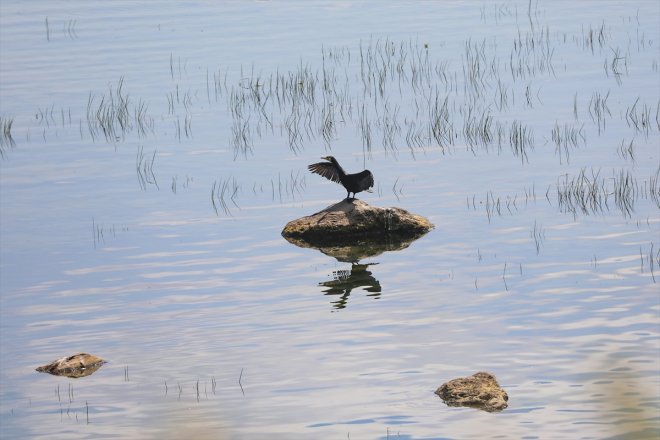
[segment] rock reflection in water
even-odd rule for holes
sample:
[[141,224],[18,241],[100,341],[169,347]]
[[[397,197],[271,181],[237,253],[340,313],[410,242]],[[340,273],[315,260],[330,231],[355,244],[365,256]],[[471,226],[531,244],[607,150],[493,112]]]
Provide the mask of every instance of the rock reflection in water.
[[341,262],[351,263],[351,270],[338,270],[333,273],[333,280],[318,283],[328,289],[323,290],[324,294],[338,296],[337,300],[332,302],[334,310],[341,310],[347,306],[348,299],[352,291],[357,288],[361,288],[366,291],[367,295],[376,299],[380,297],[382,289],[380,283],[367,268],[378,263],[360,264],[361,260],[377,256],[387,251],[396,251],[406,249],[413,241],[425,234],[421,234],[411,237],[403,237],[384,234],[380,236],[356,238],[352,237],[344,242],[338,241],[337,237],[333,238],[332,244],[322,243],[317,240],[311,240],[298,237],[285,237],[286,240],[295,245],[304,248],[313,248]]
[[334,280],[319,283],[318,285],[328,287],[323,292],[327,295],[331,295],[340,296],[337,300],[331,302],[334,308],[339,310],[345,308],[352,290],[357,288],[361,288],[366,291],[368,296],[378,299],[381,294],[381,287],[379,281],[367,270],[368,266],[379,263],[373,263],[369,264],[352,264],[351,270],[340,270],[333,272]]
[[408,247],[411,243],[424,234],[420,234],[410,237],[403,237],[386,234],[374,237],[349,237],[343,242],[334,237],[332,243],[325,243],[318,239],[307,239],[300,237],[284,237],[287,241],[301,248],[314,248],[327,255],[335,258],[340,262],[348,262],[357,264],[360,260],[377,256],[387,251],[395,251],[402,250]]

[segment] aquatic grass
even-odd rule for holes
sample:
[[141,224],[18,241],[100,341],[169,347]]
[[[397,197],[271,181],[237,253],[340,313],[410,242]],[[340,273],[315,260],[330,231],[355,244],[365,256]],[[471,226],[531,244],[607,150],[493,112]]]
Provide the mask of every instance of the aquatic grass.
[[450,114],[449,107],[448,96],[441,98],[438,90],[436,89],[433,100],[429,104],[428,110],[429,114],[429,138],[433,140],[441,148],[444,153],[446,147],[453,145],[456,137],[457,137]]
[[389,106],[388,102],[385,102],[382,117],[380,123],[382,130],[382,144],[385,151],[395,152],[397,149],[395,139],[398,138],[401,132],[401,127],[398,121],[398,115],[400,108],[396,103],[393,107]]
[[601,214],[611,209],[610,204],[612,198],[615,206],[626,217],[631,217],[636,201],[640,198],[650,197],[660,207],[658,202],[660,191],[658,180],[660,170],[646,182],[641,183],[635,178],[630,170],[624,169],[612,171],[612,176],[608,178],[601,177],[601,171],[592,169],[588,172],[584,167],[575,177],[568,174],[561,175],[557,183],[557,199],[560,212],[568,212],[576,216],[579,212],[586,215]]
[[403,194],[403,185],[398,185],[398,184],[400,177],[397,177],[392,187],[392,192],[395,196],[398,203],[400,200],[400,196],[404,195]]
[[0,158],[5,158],[7,148],[13,149],[16,144],[12,135],[12,129],[14,122],[14,118],[10,116],[0,116]]
[[[475,100],[479,100],[484,94],[489,85],[489,81],[491,77],[485,48],[486,42],[485,38],[480,42],[473,43],[469,38],[464,45],[463,64],[464,90],[469,99]],[[490,62],[494,64],[494,57]]]
[[326,149],[329,149],[332,141],[336,138],[336,133],[337,127],[335,110],[332,102],[327,102],[321,109],[321,120],[320,133],[326,147]]
[[528,148],[533,148],[534,144],[534,137],[533,130],[529,126],[518,120],[514,120],[511,124],[509,131],[509,142],[514,156],[520,158],[522,163],[529,162],[527,152]]
[[231,133],[231,141],[234,151],[234,159],[236,159],[239,154],[245,157],[252,152],[252,137],[249,123],[249,119],[242,119],[236,118],[232,120]]
[[613,192],[615,204],[625,216],[630,217],[634,207],[635,200],[637,199],[639,192],[636,182],[629,170],[622,170],[613,176]]
[[586,143],[586,140],[583,129],[584,124],[578,126],[566,123],[561,126],[556,121],[551,134],[552,141],[555,143],[555,155],[559,155],[560,163],[562,165],[565,159],[566,164],[570,164],[570,150],[577,148],[581,144]]
[[592,95],[588,107],[589,114],[592,120],[597,126],[599,136],[605,128],[606,120],[606,116],[611,116],[610,110],[607,101],[611,92],[608,90],[605,96],[595,90]]
[[611,48],[612,52],[612,59],[610,62],[608,57],[605,58],[604,65],[605,74],[609,77],[610,72],[614,77],[617,83],[620,87],[622,84],[622,78],[623,73],[628,74],[628,56],[622,56],[619,47],[615,48]]
[[532,90],[532,86],[531,82],[526,85],[525,92],[525,102],[528,108],[534,108],[534,98],[535,98],[538,103],[543,104],[540,99],[539,95],[540,93],[540,89],[537,89],[536,93],[534,94]]
[[498,78],[497,84],[497,88],[495,92],[493,100],[496,107],[500,112],[506,111],[510,105],[509,91],[509,87],[505,84]]
[[607,42],[607,35],[605,27],[605,22],[603,21],[599,27],[595,28],[590,25],[588,29],[584,29],[584,25],[582,28],[582,38],[576,40],[580,47],[590,50],[592,54],[594,54],[594,50],[597,45],[601,50]]
[[148,108],[148,104],[140,98],[138,102],[135,106],[133,113],[135,126],[137,127],[138,136],[142,138],[146,137],[149,132],[153,133],[154,123],[152,118],[147,114]]
[[96,248],[98,244],[105,243],[104,233],[104,229],[102,225],[99,225],[96,223],[94,218],[92,218],[92,224],[93,238],[94,248]]
[[[62,27],[62,31],[65,36],[72,40],[75,40],[79,38],[77,32],[76,28],[77,24],[77,19],[68,19],[63,23]],[[49,43],[51,39],[51,26],[48,17],[45,17],[45,22],[46,39]]]
[[240,187],[235,178],[232,176],[218,182],[217,180],[213,182],[211,190],[211,196],[212,206],[216,214],[219,215],[218,207],[222,210],[225,215],[230,216],[232,215],[231,208],[228,202],[230,202],[235,208],[240,208],[236,200]]
[[404,120],[404,126],[407,128],[405,138],[406,144],[408,147],[411,155],[414,159],[416,151],[423,150],[429,144],[429,139],[424,128],[421,124],[418,125],[414,118],[410,120],[406,118]]
[[649,193],[651,200],[655,203],[656,207],[660,208],[660,165],[656,171],[649,179]]
[[513,215],[521,210],[520,204],[524,201],[525,208],[531,201],[536,201],[536,195],[534,186],[528,188],[524,188],[524,197],[517,193],[501,195],[496,196],[492,190],[487,191],[485,198],[477,198],[476,194],[466,198],[467,208],[476,211],[481,208],[483,208],[490,224],[494,217],[500,217],[506,214]]
[[[306,186],[305,174],[300,175],[300,171],[291,170],[289,176],[283,179],[281,173],[278,174],[276,183],[274,178],[270,178],[271,198],[272,201],[278,200],[282,204],[285,196],[286,196],[291,200],[295,200],[297,196],[301,196]],[[256,181],[253,185],[253,194],[257,194]],[[263,184],[259,186],[259,192],[264,192]]]
[[[632,106],[627,106],[625,113],[625,119],[628,127],[634,127],[636,133],[642,133],[647,139],[651,128],[651,108],[645,103],[639,106],[640,97],[637,97]],[[658,124],[658,128],[660,131],[660,121],[658,121],[658,114],[656,111],[656,123]],[[660,108],[660,99],[657,106]]]
[[108,95],[103,94],[97,105],[95,96],[91,91],[89,94],[87,108],[87,119],[89,132],[94,140],[101,133],[107,141],[114,142],[120,139],[126,132],[129,128],[129,98],[123,91],[123,76],[119,79],[116,89],[109,85]]
[[500,198],[494,198],[492,191],[488,191],[486,195],[486,202],[485,206],[487,216],[489,224],[495,213],[499,216],[501,216],[501,205]]
[[[512,196],[507,194],[504,199],[500,196],[495,197],[494,193],[491,191],[486,192],[486,198],[485,202],[481,201],[479,205],[484,207],[489,223],[491,223],[492,218],[496,215],[501,218],[505,209],[511,214],[518,210],[517,201],[517,193]],[[472,207],[476,212],[476,196],[473,196],[472,201]],[[470,202],[468,199],[468,207]]]
[[[354,64],[351,50],[347,47],[320,47],[320,66],[315,69],[302,59],[290,70],[277,69],[271,73],[261,72],[253,66],[241,69],[238,81],[231,85],[226,71],[206,69],[206,100],[211,102],[224,95],[232,121],[230,142],[234,149],[234,158],[253,154],[259,140],[267,133],[281,135],[292,152],[297,155],[309,144],[319,140],[329,151],[344,126],[354,127],[365,154],[371,154],[375,147],[387,152],[397,152],[401,145],[406,145],[412,157],[434,144],[444,153],[460,139],[471,151],[496,145],[499,153],[508,143],[514,156],[528,164],[535,143],[534,128],[524,116],[508,122],[504,119],[512,106],[534,108],[544,105],[537,79],[539,75],[554,76],[554,45],[562,36],[551,34],[548,27],[534,26],[529,32],[519,31],[512,42],[507,62],[502,62],[501,51],[485,39],[463,41],[461,63],[453,70],[447,60],[431,58],[430,44],[412,40],[396,42],[388,38],[373,38],[359,41]],[[577,91],[573,96],[573,123],[556,123],[549,130],[560,164],[571,164],[571,151],[586,144],[584,124],[580,122]],[[609,102],[610,90],[593,92],[587,107],[590,118],[601,134],[612,115]],[[641,103],[631,105],[625,115],[631,127],[637,126],[640,133],[652,123],[650,107]],[[621,50],[614,47],[609,55],[610,75],[613,71],[625,74],[628,61]],[[604,25],[587,31],[596,47],[605,41],[607,32]],[[183,119],[176,130],[180,139],[187,131]],[[172,95],[168,99],[171,114],[176,98]],[[504,82],[502,73],[511,73],[512,81]],[[620,153],[631,159],[632,149]],[[660,101],[655,115],[660,115]],[[401,99],[391,100],[396,93]]]
[[530,31],[523,33],[519,31],[517,36],[514,38],[512,47],[509,56],[508,69],[514,82],[534,77],[541,74],[555,76],[555,72],[553,59],[554,55],[554,49],[551,45],[550,31],[548,25],[537,30],[532,27]]
[[473,151],[476,146],[487,146],[493,141],[493,133],[492,129],[493,121],[493,117],[489,109],[476,110],[473,106],[468,105],[467,109],[467,113],[464,117],[463,135],[468,148]]
[[537,221],[535,220],[533,228],[530,233],[531,238],[535,241],[534,242],[537,256],[539,255],[541,247],[543,247],[546,237],[545,233],[545,229],[541,225],[537,224]]
[[[172,177],[172,181],[170,186],[173,193],[176,194],[178,190],[179,186],[179,177],[175,175],[175,176]],[[181,184],[181,188],[187,189],[193,181],[194,179],[186,174],[185,179]]]
[[358,130],[362,140],[363,151],[367,153],[371,153],[372,147],[372,133],[371,122],[369,118],[369,113],[364,103],[358,111],[359,116],[358,125]]
[[635,161],[634,142],[634,138],[627,142],[624,138],[622,141],[618,149],[617,148],[617,153],[621,158],[625,160],[629,160],[634,163]]
[[52,106],[43,108],[38,108],[35,114],[35,119],[40,125],[44,125],[48,127],[55,124],[54,109],[54,104],[50,104]]
[[557,185],[557,195],[558,205],[561,212],[569,212],[576,216],[578,211],[584,214],[594,214],[603,212],[606,206],[607,191],[604,186],[604,182],[600,177],[600,170],[595,172],[592,168],[589,174],[585,168],[582,168],[576,177],[565,174],[559,178]]
[[136,158],[136,171],[139,185],[142,190],[146,191],[149,185],[154,185],[158,190],[159,188],[153,168],[157,151],[155,149],[151,157],[145,156],[144,151],[142,146],[140,146],[137,151]]

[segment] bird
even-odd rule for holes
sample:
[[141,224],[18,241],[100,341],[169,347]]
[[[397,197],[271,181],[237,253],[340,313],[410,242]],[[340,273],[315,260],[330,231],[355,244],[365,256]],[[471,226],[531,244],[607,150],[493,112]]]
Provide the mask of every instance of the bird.
[[358,173],[351,174],[347,174],[339,164],[337,160],[332,155],[320,158],[329,162],[320,162],[309,165],[308,168],[312,173],[318,174],[334,182],[342,184],[347,191],[347,196],[346,200],[350,200],[350,194],[353,193],[353,199],[358,192],[366,191],[370,193],[374,183],[373,175],[369,170],[365,170]]

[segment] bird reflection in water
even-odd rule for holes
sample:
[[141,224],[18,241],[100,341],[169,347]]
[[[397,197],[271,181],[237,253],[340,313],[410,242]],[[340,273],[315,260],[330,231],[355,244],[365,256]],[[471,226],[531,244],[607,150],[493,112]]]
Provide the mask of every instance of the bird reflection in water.
[[351,270],[340,270],[333,272],[333,280],[319,283],[319,285],[328,288],[323,291],[325,295],[339,296],[337,300],[331,302],[335,311],[343,309],[347,306],[348,299],[353,289],[360,288],[366,291],[368,296],[378,299],[381,294],[381,287],[379,281],[373,277],[371,272],[367,270],[368,266],[379,263],[362,264],[352,263]]

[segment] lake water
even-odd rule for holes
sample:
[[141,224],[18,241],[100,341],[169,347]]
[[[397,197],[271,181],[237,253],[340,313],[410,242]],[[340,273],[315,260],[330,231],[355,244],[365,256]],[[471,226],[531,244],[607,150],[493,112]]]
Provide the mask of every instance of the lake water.
[[[660,4],[656,1],[598,2],[359,2],[355,1],[135,2],[6,1],[0,5],[0,296],[0,437],[7,438],[450,439],[496,438],[553,439],[654,438],[660,435],[660,55]],[[373,194],[361,193],[358,198],[376,206],[398,206],[428,218],[436,228],[404,249],[369,257],[356,266],[287,242],[279,235],[287,221],[313,213],[345,197],[343,188],[307,171],[307,165],[330,153],[351,173],[368,167],[377,179]],[[484,370],[494,374],[509,396],[509,408],[497,413],[447,406],[433,393],[443,382]],[[92,375],[74,380],[35,372],[35,367],[82,350],[109,361]]]

